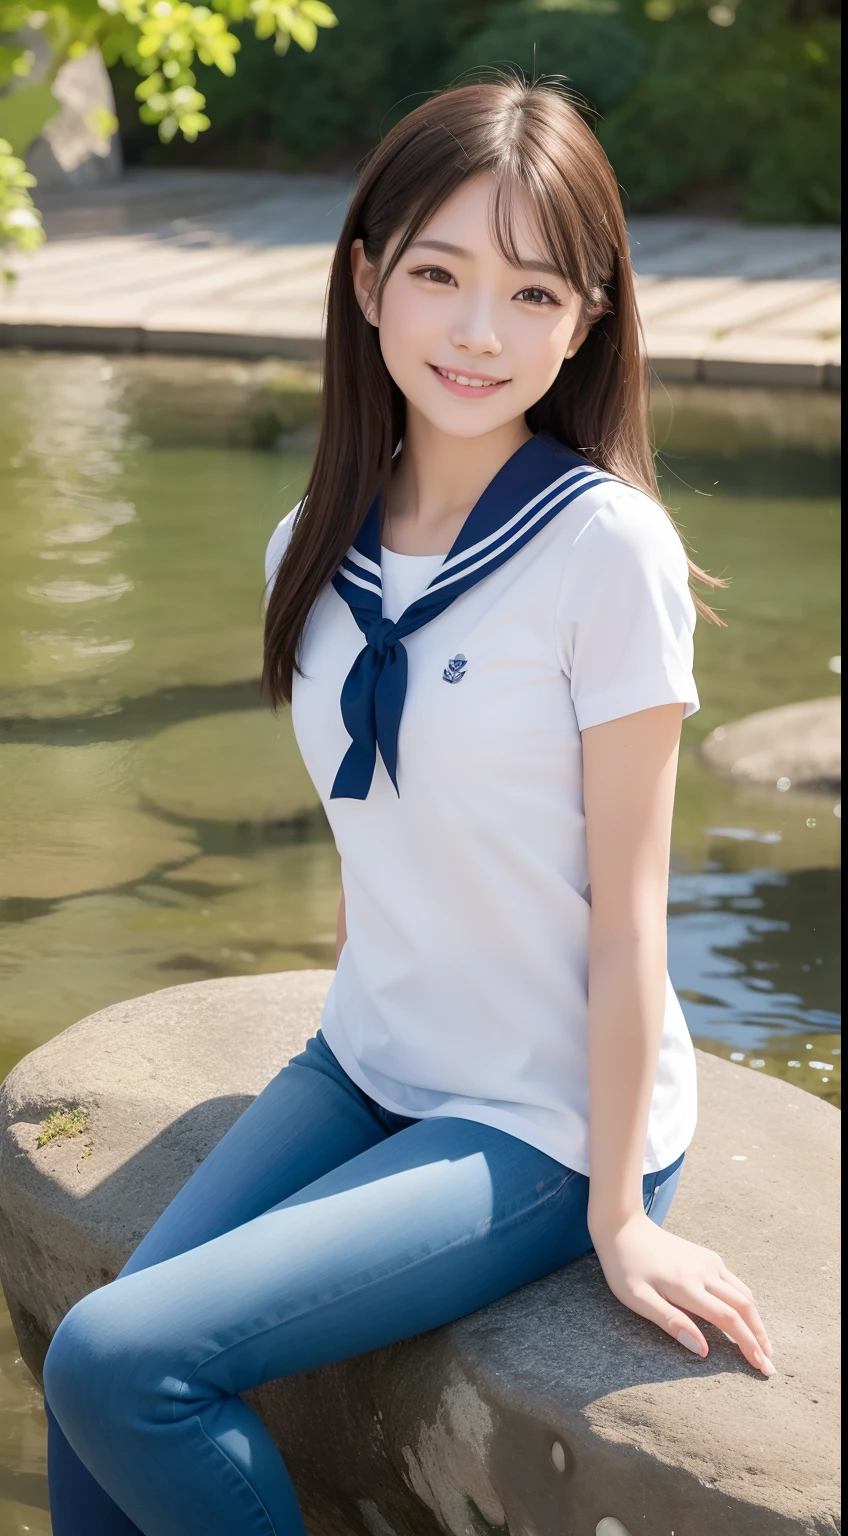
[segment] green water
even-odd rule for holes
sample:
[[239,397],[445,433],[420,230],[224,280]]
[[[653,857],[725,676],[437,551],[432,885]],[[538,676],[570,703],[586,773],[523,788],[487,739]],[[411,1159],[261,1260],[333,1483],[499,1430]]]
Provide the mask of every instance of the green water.
[[[249,448],[302,421],[303,410],[270,408],[263,371],[231,363],[0,355],[0,984],[0,1078],[27,1051],[95,1008],[161,986],[199,978],[331,964],[338,886],[336,856],[284,721],[276,723],[257,708],[262,552],[271,529],[296,501],[308,468],[309,434],[301,426],[276,453]],[[729,629],[699,628],[697,664],[703,709],[686,727],[675,825],[670,915],[671,968],[697,1043],[757,1070],[779,1073],[836,1102],[840,1077],[837,949],[839,826],[832,798],[757,790],[716,779],[699,763],[698,741],[714,725],[764,707],[836,692],[839,679],[828,663],[838,650],[838,404],[833,397],[678,390],[655,401],[666,493],[702,563],[733,578],[722,604]],[[38,1393],[18,1358],[6,1313],[0,1311],[0,1536],[47,1532],[43,1423]]]

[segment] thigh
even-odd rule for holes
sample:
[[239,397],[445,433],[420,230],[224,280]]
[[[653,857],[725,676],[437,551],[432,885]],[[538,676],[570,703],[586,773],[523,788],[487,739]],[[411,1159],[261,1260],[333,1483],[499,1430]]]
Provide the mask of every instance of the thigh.
[[586,1225],[588,1181],[514,1137],[471,1121],[447,1118],[422,1121],[374,1146],[238,1228],[99,1291],[77,1321],[96,1356],[107,1350],[143,1363],[145,1413],[172,1422],[215,1393],[239,1393],[262,1382],[349,1357],[451,1321],[570,1261],[591,1246]]
[[320,1035],[310,1040],[304,1051],[277,1073],[191,1175],[138,1246],[121,1272],[121,1278],[211,1241],[260,1215],[330,1170],[384,1139],[387,1133],[374,1114],[369,1101],[344,1073]]

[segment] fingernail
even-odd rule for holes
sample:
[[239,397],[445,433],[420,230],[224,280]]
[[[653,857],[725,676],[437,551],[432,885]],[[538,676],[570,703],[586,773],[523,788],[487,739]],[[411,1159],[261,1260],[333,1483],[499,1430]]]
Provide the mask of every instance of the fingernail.
[[699,1356],[703,1356],[702,1346],[699,1340],[684,1330],[682,1330],[677,1334],[678,1342],[691,1351]]
[[758,1360],[759,1368],[765,1377],[770,1377],[776,1374],[776,1368],[772,1362],[766,1357],[761,1355]]

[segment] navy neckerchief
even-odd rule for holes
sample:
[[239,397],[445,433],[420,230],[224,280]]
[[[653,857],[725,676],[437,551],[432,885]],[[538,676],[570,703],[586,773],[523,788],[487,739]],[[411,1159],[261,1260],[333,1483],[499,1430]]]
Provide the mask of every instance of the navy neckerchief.
[[382,615],[380,497],[374,499],[360,531],[333,579],[333,586],[347,604],[366,640],[343,684],[340,701],[343,722],[352,739],[336,775],[330,798],[367,799],[379,751],[396,792],[398,737],[407,686],[408,658],[402,639],[440,614],[458,597],[501,566],[534,537],[571,501],[609,476],[549,436],[538,434],[522,445],[499,470],[469,514],[449,554],[423,594],[393,623]]

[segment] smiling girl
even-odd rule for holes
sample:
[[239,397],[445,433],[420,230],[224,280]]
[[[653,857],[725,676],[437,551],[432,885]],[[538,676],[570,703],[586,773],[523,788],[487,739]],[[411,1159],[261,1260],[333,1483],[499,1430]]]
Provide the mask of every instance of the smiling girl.
[[275,704],[290,699],[298,742],[329,819],[343,863],[338,963],[318,1034],[264,1089],[170,1204],[116,1280],[76,1305],[59,1328],[45,1363],[54,1536],[303,1536],[297,1499],[275,1443],[239,1394],[260,1383],[352,1356],[452,1321],[594,1249],[614,1296],[685,1349],[707,1355],[699,1317],[726,1331],[755,1370],[771,1375],[770,1346],[750,1292],[716,1254],[662,1230],[697,1113],[694,1052],[666,970],[666,909],[671,819],[681,721],[698,707],[692,667],[695,610],[684,549],[658,498],[647,434],[646,381],[625,228],[614,174],[590,129],[555,90],[512,82],[460,88],[426,103],[398,124],[365,164],[340,239],[330,282],[322,431],[305,499],[274,533],[268,552],[265,688]]

